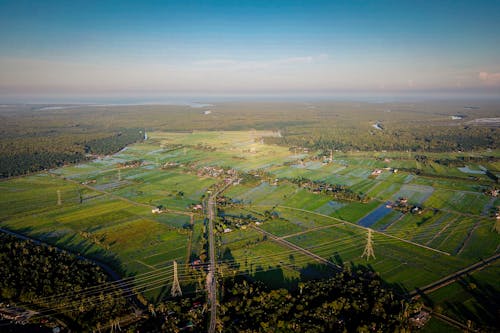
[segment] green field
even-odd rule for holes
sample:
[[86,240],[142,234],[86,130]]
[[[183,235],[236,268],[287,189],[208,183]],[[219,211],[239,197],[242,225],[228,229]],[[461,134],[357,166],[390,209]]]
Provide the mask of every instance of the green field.
[[[403,294],[499,252],[500,238],[494,227],[496,221],[486,213],[499,203],[484,193],[484,189],[493,186],[493,181],[483,176],[473,183],[456,168],[434,163],[421,168],[427,173],[423,176],[406,171],[392,172],[390,168],[417,168],[419,164],[409,156],[395,153],[336,152],[331,163],[323,163],[316,158],[318,152],[295,152],[287,148],[263,143],[262,137],[277,135],[270,131],[238,131],[196,132],[181,133],[151,132],[147,141],[132,145],[116,154],[78,165],[69,166],[0,182],[0,226],[109,264],[124,275],[147,274],[171,267],[173,259],[183,264],[203,253],[203,216],[200,211],[193,212],[191,206],[201,203],[209,188],[225,181],[227,176],[199,173],[207,167],[234,169],[243,180],[227,188],[223,194],[232,202],[228,207],[219,207],[227,215],[254,218],[228,232],[218,234],[218,259],[229,266],[232,274],[248,275],[274,286],[289,286],[304,278],[315,276],[310,269],[318,262],[303,251],[291,248],[256,229],[254,221],[259,221],[258,228],[338,265],[365,265],[379,273],[384,280]],[[393,209],[372,223],[375,258],[361,258],[366,244],[367,230],[356,223],[390,201],[395,201],[404,196],[411,205],[418,204],[424,209],[419,213],[404,213]],[[366,202],[340,200],[325,192],[317,193],[297,185],[290,180],[297,177],[345,186],[352,191],[368,197]],[[457,291],[456,303],[469,297],[454,283],[430,295],[436,304],[443,304],[447,288]],[[480,282],[498,286],[486,273],[496,270],[495,266],[473,276]],[[478,322],[486,321],[466,303],[467,308]],[[151,210],[159,205],[168,211],[153,215]],[[376,177],[370,176],[375,168],[386,168]],[[136,166],[124,167],[122,163],[140,161]],[[457,315],[456,311],[443,305],[446,313]],[[429,329],[441,325],[432,320]],[[181,276],[189,276],[183,265]]]

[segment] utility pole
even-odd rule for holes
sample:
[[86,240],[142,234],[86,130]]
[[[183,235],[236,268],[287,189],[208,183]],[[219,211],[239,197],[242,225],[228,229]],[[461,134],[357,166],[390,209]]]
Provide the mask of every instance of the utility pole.
[[366,257],[368,261],[370,257],[376,258],[374,254],[373,246],[372,233],[372,229],[368,229],[367,242],[366,246],[362,255],[362,258],[366,256]]
[[60,205],[58,206],[62,205],[61,195],[61,191],[59,190],[57,190],[57,194],[58,198],[57,205]]
[[182,293],[180,285],[178,279],[177,264],[175,260],[173,261],[174,273],[173,282],[171,292],[171,294],[173,297],[182,296]]

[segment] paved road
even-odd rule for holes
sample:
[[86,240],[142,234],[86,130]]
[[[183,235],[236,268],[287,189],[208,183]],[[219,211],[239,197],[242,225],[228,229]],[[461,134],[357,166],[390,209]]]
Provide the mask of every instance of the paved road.
[[216,215],[215,210],[216,199],[215,195],[211,195],[207,201],[208,229],[209,255],[210,263],[209,268],[209,272],[207,278],[207,288],[210,305],[210,313],[211,313],[209,329],[208,332],[210,333],[214,333],[216,328],[217,295],[216,272],[215,242],[214,237],[214,220]]

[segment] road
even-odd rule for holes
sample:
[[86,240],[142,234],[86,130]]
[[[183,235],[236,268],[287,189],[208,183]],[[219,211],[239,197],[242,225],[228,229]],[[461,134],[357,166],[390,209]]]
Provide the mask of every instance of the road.
[[207,276],[207,289],[210,305],[210,312],[211,316],[210,318],[209,333],[214,333],[216,328],[217,297],[216,270],[215,242],[214,237],[214,221],[216,214],[215,212],[216,208],[216,194],[210,196],[207,202],[208,228],[209,256],[210,263],[209,268],[209,272]]
[[216,218],[216,208],[217,196],[228,188],[234,180],[232,179],[226,183],[223,187],[219,189],[214,193],[209,196],[205,207],[208,220],[208,232],[209,254],[209,259],[210,263],[209,268],[209,272],[207,276],[207,290],[210,306],[210,311],[211,315],[208,333],[214,333],[216,329],[217,317],[217,275],[215,244],[214,233],[214,221]]

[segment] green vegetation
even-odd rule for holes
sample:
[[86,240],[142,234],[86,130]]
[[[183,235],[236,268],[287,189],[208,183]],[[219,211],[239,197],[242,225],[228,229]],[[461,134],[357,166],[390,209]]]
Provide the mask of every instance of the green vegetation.
[[365,331],[398,332],[410,326],[408,322],[410,315],[419,311],[419,304],[410,305],[403,300],[397,298],[392,292],[388,290],[374,273],[369,271],[358,269],[351,273],[349,269],[331,278],[318,281],[300,282],[296,290],[276,289],[270,290],[264,285],[257,283],[252,283],[245,280],[224,281],[224,294],[220,308],[221,323],[225,332],[267,332],[271,331],[294,332],[346,332]]
[[469,320],[473,323],[481,323],[480,327],[484,330],[493,331],[498,328],[498,323],[497,312],[500,306],[499,302],[500,292],[500,288],[498,284],[498,277],[500,273],[500,265],[496,263],[472,274],[468,275],[449,285],[430,294],[429,301],[434,308],[442,313],[458,320],[465,321]]
[[[313,105],[305,105],[301,103],[217,103],[217,110],[207,115],[198,109],[187,106],[112,106],[70,105],[53,108],[42,105],[13,105],[0,109],[0,177],[13,176],[83,161],[86,153],[109,154],[143,138],[142,129],[168,131],[263,129],[280,131],[280,135],[264,137],[265,142],[287,146],[305,147],[328,152],[332,150],[352,151],[357,150],[371,151],[375,150],[432,152],[479,151],[490,149],[496,150],[500,141],[500,129],[493,127],[475,125],[467,123],[476,118],[496,116],[496,106],[487,103],[477,110],[464,110],[462,105],[455,103],[432,103],[424,102],[401,106],[393,103],[318,102]],[[442,165],[464,166],[468,162],[483,164],[488,168],[493,164],[498,164],[497,153],[486,156],[467,156],[442,156],[433,160]],[[458,111],[464,115],[464,121],[451,123],[449,117]],[[383,124],[383,130],[377,130],[371,126],[376,123]],[[197,137],[193,137],[195,144],[204,143]]]
[[[191,325],[195,330],[207,324],[205,313],[195,305],[203,296],[208,248],[202,205],[208,191],[233,181],[217,200],[216,246],[222,275],[248,278],[254,283],[262,298],[285,297],[305,301],[296,288],[307,279],[319,280],[330,276],[314,255],[341,267],[368,265],[395,293],[405,294],[497,253],[500,242],[493,214],[499,201],[492,196],[497,181],[483,172],[483,167],[495,174],[499,173],[498,151],[451,152],[345,151],[314,150],[307,144],[292,148],[266,143],[286,137],[288,132],[268,130],[163,132],[150,130],[186,125],[172,107],[148,107],[143,119],[130,129],[153,123],[155,114],[158,125],[146,125],[148,139],[128,146],[115,154],[22,177],[6,179],[0,182],[0,226],[110,265],[124,277],[130,277],[146,308],[152,305],[156,310],[157,318],[150,312],[144,326],[175,330]],[[220,112],[229,115],[227,121],[217,123],[208,115],[200,115],[198,110],[184,109],[198,127],[238,127],[234,112],[225,104]],[[173,273],[172,260],[178,263],[181,286],[187,295],[198,292],[196,296],[182,300],[168,299]],[[103,149],[119,149],[116,132],[110,130],[110,135],[86,139],[80,142],[101,142]],[[368,234],[361,225],[369,225],[373,230],[374,259],[361,258]],[[239,322],[224,320],[220,324],[229,331],[240,329],[251,319],[241,317]],[[257,123],[255,127],[280,129],[281,116],[270,114],[274,125]],[[220,304],[231,318],[233,299],[225,293]],[[477,327],[490,325],[485,317],[476,316],[471,319]],[[332,300],[307,300],[319,306],[333,301],[341,292],[335,289]],[[279,325],[270,309],[262,322]],[[351,324],[363,327],[380,320],[369,316],[365,321]],[[139,282],[151,275],[162,277],[148,284]],[[159,122],[161,112],[168,112],[170,123]],[[393,331],[400,323],[396,317],[390,326],[383,327]],[[317,325],[319,320],[314,313],[304,315]],[[119,110],[126,114],[133,111],[125,107],[110,111],[110,116]],[[325,281],[310,282],[311,291],[315,285],[324,287]],[[464,165],[476,172],[472,174],[459,170]],[[409,209],[395,209],[403,200]],[[126,129],[125,122],[119,120],[116,125]],[[285,125],[298,128],[299,123],[289,122]],[[236,296],[241,297],[242,288],[236,287]],[[85,126],[99,126],[88,119]],[[258,280],[274,290],[261,288]],[[295,322],[285,322],[283,330]],[[164,319],[171,311],[170,322]],[[265,326],[252,329],[265,331]],[[198,259],[202,263],[188,265]],[[254,302],[249,298],[249,310]]]
[[[109,278],[103,270],[92,262],[78,258],[74,255],[67,252],[60,251],[53,247],[40,245],[28,240],[22,240],[4,233],[0,233],[0,282],[1,298],[9,302],[21,302],[31,307],[42,309],[42,315],[34,315],[38,318],[48,315],[60,317],[68,323],[72,329],[80,330],[90,330],[97,325],[108,323],[110,319],[114,319],[125,314],[130,314],[132,310],[121,289],[115,286],[108,284]],[[97,284],[107,288],[91,293],[80,292]]]

